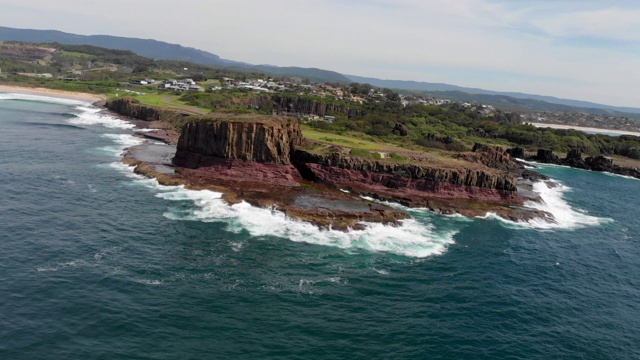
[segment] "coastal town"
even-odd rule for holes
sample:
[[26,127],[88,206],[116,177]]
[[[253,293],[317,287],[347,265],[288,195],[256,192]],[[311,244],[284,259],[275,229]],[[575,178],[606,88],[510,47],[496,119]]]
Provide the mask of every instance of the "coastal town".
[[[277,80],[272,78],[264,79],[257,78],[235,79],[227,77],[221,77],[214,85],[200,85],[190,78],[178,79],[168,78],[162,81],[156,86],[157,80],[147,78],[130,80],[129,85],[138,85],[153,89],[153,85],[157,90],[178,92],[237,90],[258,93],[285,93],[301,95],[308,95],[362,104],[368,101],[376,103],[389,100],[399,101],[402,106],[417,105],[449,105],[453,101],[422,95],[415,95],[399,94],[387,89],[383,89],[364,84],[353,84],[346,86],[337,84],[296,82],[291,80]],[[465,102],[461,102],[461,106],[467,108],[476,107],[480,113],[488,114],[495,110],[494,106]],[[204,81],[209,84],[212,81]]]

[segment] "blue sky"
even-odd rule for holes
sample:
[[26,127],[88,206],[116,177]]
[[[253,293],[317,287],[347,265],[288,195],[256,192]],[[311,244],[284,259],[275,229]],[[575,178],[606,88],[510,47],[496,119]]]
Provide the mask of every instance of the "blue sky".
[[640,1],[544,0],[533,1],[515,0],[256,0],[208,1],[184,0],[177,2],[111,0],[107,2],[80,0],[63,0],[55,1],[29,0],[13,1],[1,0],[0,25],[22,28],[51,29],[81,34],[105,34],[156,39],[210,51],[225,58],[252,63],[317,67],[355,75],[392,79],[438,82],[502,91],[515,91],[598,102],[614,105],[640,107]]

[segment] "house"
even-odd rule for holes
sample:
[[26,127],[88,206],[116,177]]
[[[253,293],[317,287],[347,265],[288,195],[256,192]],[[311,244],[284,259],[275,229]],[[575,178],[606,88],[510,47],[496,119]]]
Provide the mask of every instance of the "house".
[[202,87],[194,84],[193,85],[189,85],[186,87],[187,91],[202,91],[203,89]]
[[245,89],[257,92],[270,92],[270,90],[266,88],[246,84],[239,87],[242,89]]
[[196,82],[191,79],[180,80],[170,79],[166,79],[160,84],[156,87],[161,90],[180,91],[202,91],[203,89],[202,87],[197,85]]

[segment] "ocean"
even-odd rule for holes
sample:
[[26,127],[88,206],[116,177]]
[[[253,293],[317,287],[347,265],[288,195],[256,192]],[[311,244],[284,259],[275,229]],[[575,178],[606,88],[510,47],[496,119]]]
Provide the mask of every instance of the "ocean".
[[535,185],[545,204],[530,204],[555,214],[557,222],[512,223],[489,215],[484,218],[436,215],[424,209],[409,209],[414,218],[398,228],[370,223],[367,230],[348,233],[322,231],[273,211],[255,208],[245,203],[229,206],[214,192],[167,187],[137,175],[119,161],[124,149],[143,141],[132,134],[134,126],[82,101],[0,92],[0,359],[543,359],[640,359],[640,224],[638,216],[639,180],[557,166],[541,166],[539,171],[553,178],[556,186]]

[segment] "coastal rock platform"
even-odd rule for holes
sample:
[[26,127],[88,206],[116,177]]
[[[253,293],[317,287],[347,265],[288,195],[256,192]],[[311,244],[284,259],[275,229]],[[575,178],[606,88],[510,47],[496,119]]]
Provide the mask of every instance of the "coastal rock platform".
[[[314,151],[315,144],[303,137],[298,121],[287,117],[248,114],[242,115],[225,113],[186,117],[153,110],[120,98],[106,107],[125,116],[131,116],[157,129],[140,132],[140,137],[175,145],[164,149],[146,144],[129,149],[122,161],[136,167],[137,173],[156,178],[164,185],[183,185],[192,189],[207,189],[222,193],[224,200],[231,204],[245,201],[255,206],[281,211],[288,216],[313,223],[322,228],[345,230],[363,228],[365,222],[399,225],[410,216],[401,206],[388,206],[383,204],[395,203],[410,208],[426,208],[440,214],[459,214],[470,217],[485,216],[489,213],[514,221],[525,221],[535,218],[548,218],[549,214],[523,206],[526,201],[535,200],[535,194],[519,193],[518,177],[524,169],[503,150],[481,145],[475,146],[472,152],[462,153],[444,162],[418,157],[405,161],[386,159],[377,160],[348,155],[348,149],[333,149],[327,153]],[[179,132],[166,124],[176,115],[183,124]]]

